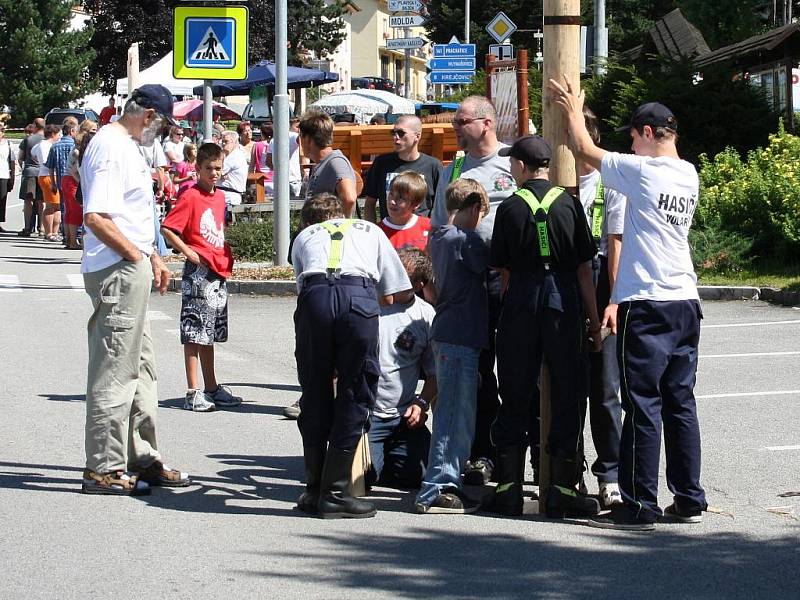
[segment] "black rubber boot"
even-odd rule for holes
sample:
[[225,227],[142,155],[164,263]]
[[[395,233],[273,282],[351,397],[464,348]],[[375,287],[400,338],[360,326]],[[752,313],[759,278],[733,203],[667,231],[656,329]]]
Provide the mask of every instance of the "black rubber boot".
[[497,447],[497,461],[494,472],[497,478],[497,485],[492,493],[485,500],[482,507],[486,511],[508,516],[519,516],[523,514],[523,484],[526,448],[518,446]]
[[320,486],[326,453],[326,447],[322,446],[310,446],[304,448],[304,458],[306,481],[306,491],[298,498],[296,508],[306,513],[313,514],[317,514],[317,507],[319,500]]
[[352,466],[355,455],[355,450],[342,450],[331,446],[326,453],[322,475],[322,480],[318,505],[318,516],[325,519],[338,518],[364,518],[373,517],[376,513],[376,509],[372,503],[354,498],[350,495],[349,486]]
[[550,485],[547,490],[546,503],[546,514],[547,518],[584,517],[590,517],[599,513],[600,507],[597,500],[577,491],[576,487],[578,483],[582,466],[573,456],[568,457],[560,456],[551,456],[550,465]]

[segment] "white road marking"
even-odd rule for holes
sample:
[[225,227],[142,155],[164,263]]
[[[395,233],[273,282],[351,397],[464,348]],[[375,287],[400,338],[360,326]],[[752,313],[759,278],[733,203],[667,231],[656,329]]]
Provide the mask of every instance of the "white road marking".
[[157,321],[170,320],[173,318],[168,315],[160,311],[148,311],[147,316],[150,321]]
[[800,320],[786,320],[782,321],[777,321],[737,323],[717,324],[702,325],[701,329],[719,328],[742,327],[774,325],[796,324],[800,324]]
[[179,329],[165,329],[164,331],[167,333],[173,334],[177,334],[180,333]]
[[764,450],[773,451],[800,450],[800,445],[790,445],[788,446],[775,446],[765,447]]
[[71,273],[66,275],[69,282],[69,287],[75,291],[81,292],[85,291],[85,287],[84,282],[83,275],[79,273]]
[[22,292],[20,285],[19,277],[15,275],[0,275],[0,292]]
[[739,397],[760,396],[796,395],[800,395],[800,390],[783,390],[779,391],[746,392],[734,393],[711,394],[701,395],[697,395],[695,399],[704,399],[727,398]]
[[744,353],[718,354],[700,355],[700,358],[706,359],[713,358],[731,358],[750,357],[773,356],[785,356],[800,355],[800,351],[778,351],[780,352]]

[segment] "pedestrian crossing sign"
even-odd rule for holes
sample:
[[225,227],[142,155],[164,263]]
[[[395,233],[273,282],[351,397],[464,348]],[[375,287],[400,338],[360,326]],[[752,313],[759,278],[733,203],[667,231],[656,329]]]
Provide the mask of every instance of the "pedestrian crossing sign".
[[247,78],[248,22],[248,8],[240,6],[227,7],[191,6],[179,6],[174,9],[173,18],[173,74],[176,79],[243,79]]

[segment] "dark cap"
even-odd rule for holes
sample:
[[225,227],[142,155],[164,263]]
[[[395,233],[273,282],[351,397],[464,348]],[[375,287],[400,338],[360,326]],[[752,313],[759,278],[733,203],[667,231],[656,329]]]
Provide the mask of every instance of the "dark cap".
[[516,140],[512,146],[501,148],[498,153],[501,156],[510,156],[515,158],[530,166],[546,166],[552,158],[552,151],[548,142],[540,136],[536,135],[527,135]]
[[178,122],[172,117],[173,109],[173,98],[171,92],[164,86],[157,84],[145,84],[134,90],[131,97],[138,105],[148,109],[153,109],[167,120],[170,125],[175,126],[179,126]]
[[657,102],[651,102],[639,106],[634,112],[628,125],[616,129],[617,132],[627,131],[633,128],[640,130],[646,125],[656,128],[661,127],[677,131],[677,120],[669,108]]

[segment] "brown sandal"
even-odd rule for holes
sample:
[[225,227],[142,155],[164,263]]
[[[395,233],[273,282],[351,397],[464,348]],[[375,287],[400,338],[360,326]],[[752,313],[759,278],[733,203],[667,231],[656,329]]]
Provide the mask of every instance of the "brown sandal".
[[147,483],[152,486],[177,487],[184,487],[190,485],[192,482],[188,475],[165,465],[160,461],[154,461],[151,465],[138,471],[138,475],[140,480]]
[[129,473],[122,471],[116,471],[104,474],[85,469],[83,473],[82,492],[86,494],[109,495],[146,495],[150,493],[150,486],[145,482],[140,480],[136,474]]

